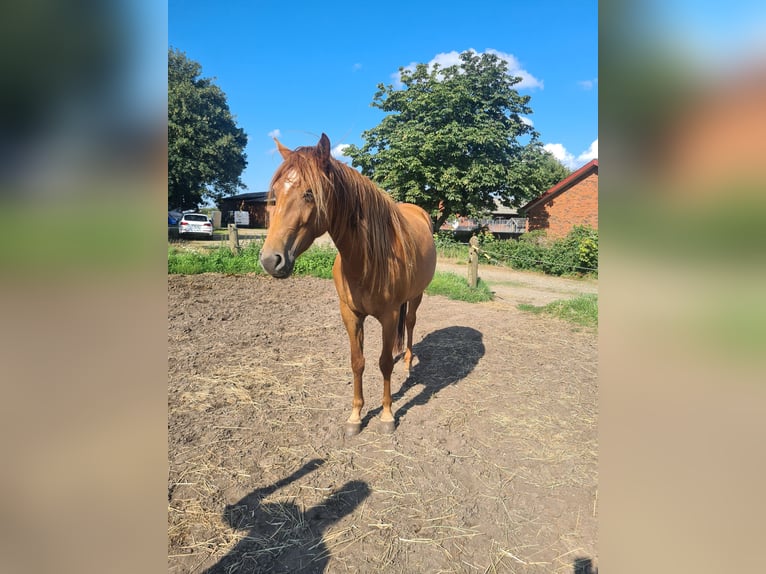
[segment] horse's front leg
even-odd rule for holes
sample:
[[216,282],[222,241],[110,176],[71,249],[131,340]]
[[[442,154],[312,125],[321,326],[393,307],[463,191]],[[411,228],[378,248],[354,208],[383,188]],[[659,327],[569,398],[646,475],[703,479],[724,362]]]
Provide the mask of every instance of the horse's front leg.
[[365,366],[365,360],[363,351],[364,341],[364,317],[351,310],[342,300],[340,306],[341,315],[349,337],[354,394],[352,411],[345,425],[345,433],[347,437],[356,436],[361,430],[361,413],[364,403],[362,380]]
[[392,411],[391,382],[391,376],[394,364],[393,350],[397,334],[397,327],[399,316],[399,308],[395,311],[381,319],[382,331],[382,349],[379,364],[380,370],[383,376],[383,392],[381,422],[381,431],[389,433],[395,431],[395,420]]

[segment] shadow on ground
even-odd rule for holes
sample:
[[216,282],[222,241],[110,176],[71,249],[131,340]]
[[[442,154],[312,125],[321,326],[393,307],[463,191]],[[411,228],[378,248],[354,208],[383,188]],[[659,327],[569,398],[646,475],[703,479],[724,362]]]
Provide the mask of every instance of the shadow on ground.
[[[413,346],[413,353],[419,359],[398,391],[392,395],[394,414],[397,426],[411,408],[424,405],[442,389],[459,382],[471,373],[485,353],[482,333],[473,328],[461,326],[453,326],[432,332],[419,342]],[[366,427],[373,418],[380,414],[382,407],[378,407],[369,411],[363,419],[362,428]],[[416,387],[420,387],[419,393],[402,404],[398,404],[410,390]]]
[[598,574],[598,568],[594,568],[592,559],[588,558],[577,558],[573,564],[573,574]]
[[350,481],[331,494],[321,503],[304,511],[292,502],[261,504],[264,498],[315,470],[326,461],[315,458],[289,476],[267,487],[255,490],[235,504],[226,506],[223,517],[226,523],[236,530],[246,533],[240,542],[216,564],[207,570],[204,574],[227,574],[231,572],[253,573],[258,572],[293,573],[323,573],[327,565],[330,553],[323,539],[324,531],[351,512],[370,494],[370,487],[363,481]]

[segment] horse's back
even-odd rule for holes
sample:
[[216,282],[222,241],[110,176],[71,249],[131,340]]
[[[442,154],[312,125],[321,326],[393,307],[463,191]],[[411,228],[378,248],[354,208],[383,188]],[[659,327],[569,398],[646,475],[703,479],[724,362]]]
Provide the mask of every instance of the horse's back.
[[[432,223],[430,217],[425,210],[415,204],[407,203],[398,203],[397,206],[400,211],[411,225],[419,229],[424,226],[429,236],[433,236]],[[422,221],[422,225],[418,223]]]

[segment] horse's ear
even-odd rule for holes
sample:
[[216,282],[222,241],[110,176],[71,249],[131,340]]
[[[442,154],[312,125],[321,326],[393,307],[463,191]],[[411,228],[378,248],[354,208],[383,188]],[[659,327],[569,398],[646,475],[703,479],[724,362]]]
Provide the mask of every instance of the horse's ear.
[[317,147],[319,151],[321,159],[328,164],[331,156],[331,146],[330,141],[328,137],[325,133],[322,133]]
[[290,149],[284,146],[283,146],[275,137],[274,140],[277,146],[277,149],[283,158],[283,159],[287,159],[292,152]]

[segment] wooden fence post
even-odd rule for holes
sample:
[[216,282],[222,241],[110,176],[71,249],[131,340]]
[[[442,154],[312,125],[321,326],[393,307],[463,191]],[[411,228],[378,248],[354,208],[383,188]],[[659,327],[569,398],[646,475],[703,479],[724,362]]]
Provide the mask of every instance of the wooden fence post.
[[472,236],[469,241],[469,254],[468,277],[468,283],[471,288],[476,288],[478,281],[478,240],[476,236]]
[[238,230],[236,224],[229,223],[227,227],[228,232],[229,244],[230,249],[232,253],[237,254],[240,248],[239,244],[238,235]]

